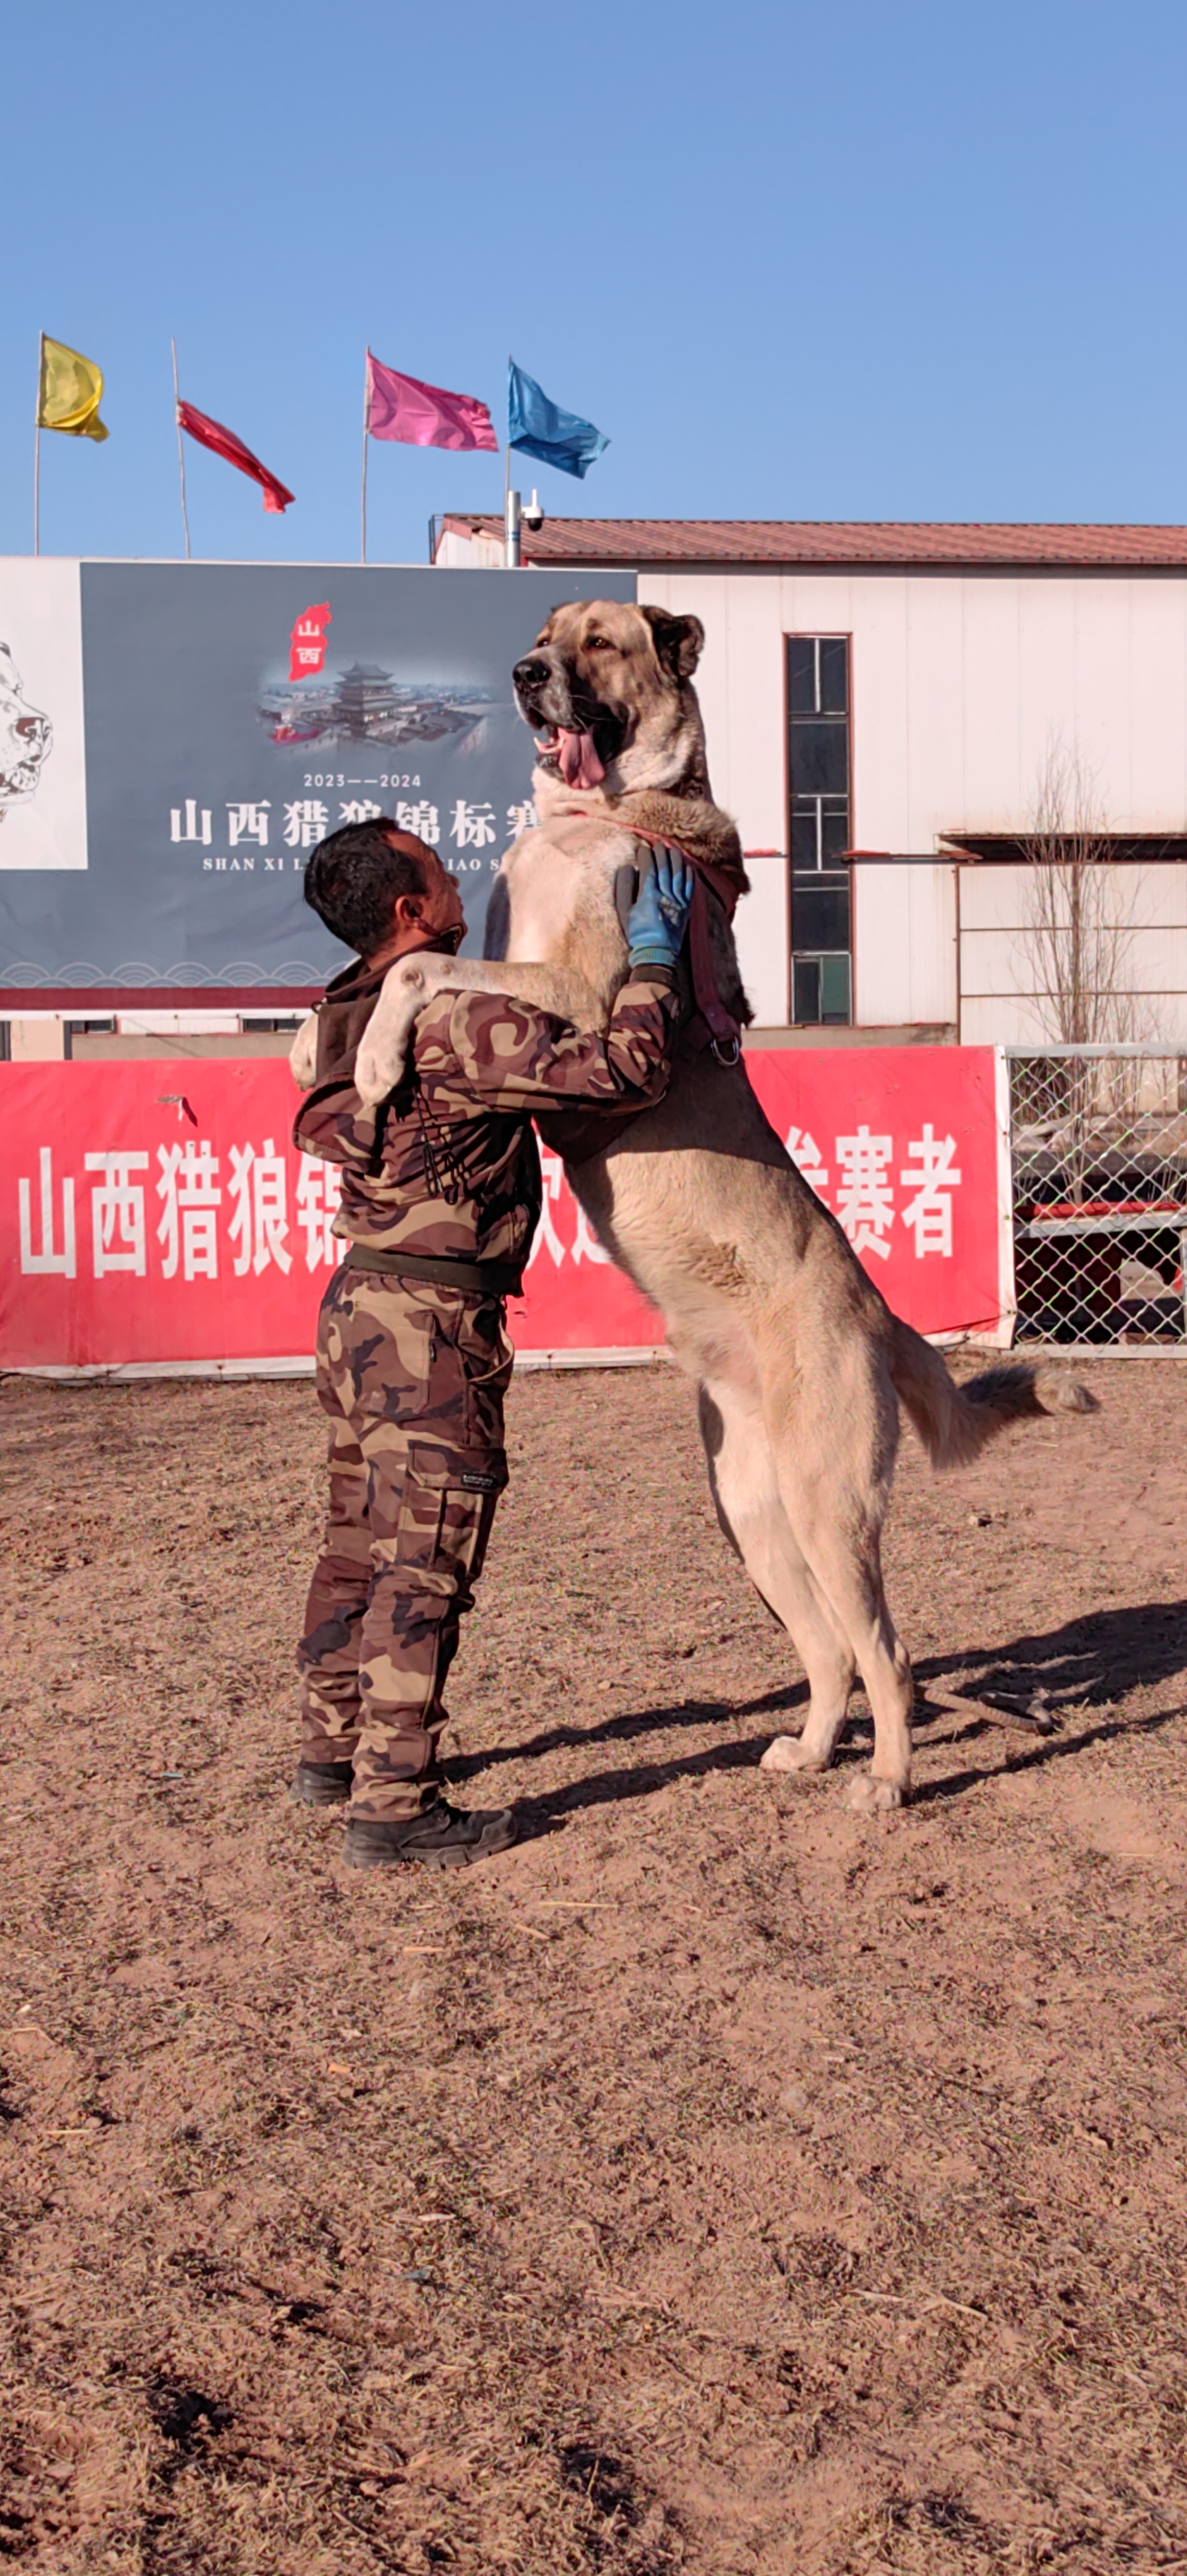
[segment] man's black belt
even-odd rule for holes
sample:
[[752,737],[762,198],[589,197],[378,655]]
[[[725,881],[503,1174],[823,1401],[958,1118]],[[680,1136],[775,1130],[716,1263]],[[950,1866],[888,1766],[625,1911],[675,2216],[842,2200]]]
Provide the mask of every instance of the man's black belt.
[[462,1258],[419,1256],[350,1241],[345,1257],[345,1265],[383,1274],[396,1275],[498,1299],[521,1294],[522,1271],[512,1263],[469,1261]]

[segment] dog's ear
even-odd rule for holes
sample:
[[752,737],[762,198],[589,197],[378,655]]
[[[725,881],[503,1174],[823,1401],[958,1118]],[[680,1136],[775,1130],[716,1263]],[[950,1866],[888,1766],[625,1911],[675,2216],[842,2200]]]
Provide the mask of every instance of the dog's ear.
[[704,642],[704,626],[696,615],[674,615],[657,607],[641,605],[640,612],[651,626],[657,656],[663,666],[677,680],[687,679],[697,667]]

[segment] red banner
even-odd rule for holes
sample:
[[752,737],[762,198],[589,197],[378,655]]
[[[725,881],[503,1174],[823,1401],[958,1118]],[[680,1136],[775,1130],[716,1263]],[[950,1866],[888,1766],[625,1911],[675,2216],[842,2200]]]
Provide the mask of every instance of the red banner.
[[[88,1368],[304,1359],[313,1349],[317,1301],[343,1246],[330,1230],[338,1198],[335,1169],[292,1150],[293,1084],[283,1060],[193,1060],[4,1067],[0,1077],[6,1114],[0,1139],[0,1368]],[[1012,1292],[1008,1175],[993,1049],[755,1050],[746,1068],[769,1119],[895,1309],[927,1333],[1008,1339]],[[568,1190],[558,1157],[544,1154],[545,1206],[521,1300],[510,1307],[511,1334],[523,1353],[629,1352],[662,1345],[662,1321],[609,1262]]]

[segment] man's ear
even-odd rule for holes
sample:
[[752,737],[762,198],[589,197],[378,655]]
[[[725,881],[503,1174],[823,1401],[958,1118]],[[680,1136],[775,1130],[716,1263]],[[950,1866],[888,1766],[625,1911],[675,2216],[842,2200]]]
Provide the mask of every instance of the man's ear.
[[704,644],[704,626],[696,615],[673,615],[659,607],[643,605],[640,612],[651,626],[657,656],[663,666],[677,680],[687,679],[697,667]]

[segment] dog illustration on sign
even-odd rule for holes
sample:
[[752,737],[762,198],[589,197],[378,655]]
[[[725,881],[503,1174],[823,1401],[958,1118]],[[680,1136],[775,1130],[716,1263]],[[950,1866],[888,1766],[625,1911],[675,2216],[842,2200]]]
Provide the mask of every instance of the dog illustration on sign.
[[35,795],[40,781],[42,765],[52,748],[53,730],[49,716],[29,705],[8,643],[0,640],[0,827],[11,807]]

